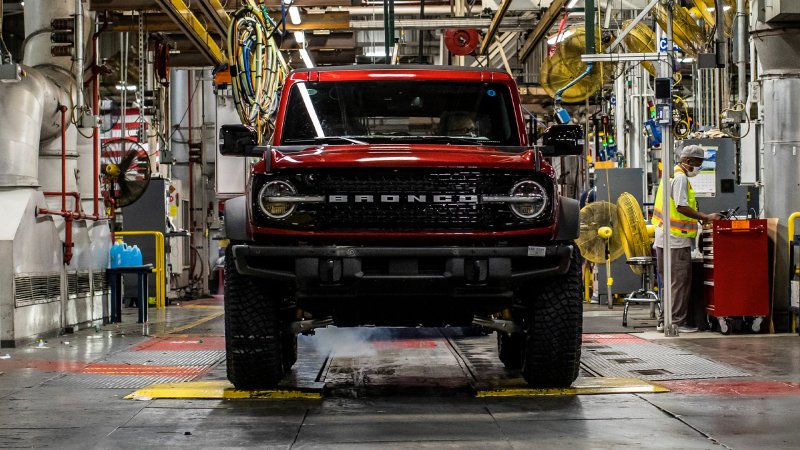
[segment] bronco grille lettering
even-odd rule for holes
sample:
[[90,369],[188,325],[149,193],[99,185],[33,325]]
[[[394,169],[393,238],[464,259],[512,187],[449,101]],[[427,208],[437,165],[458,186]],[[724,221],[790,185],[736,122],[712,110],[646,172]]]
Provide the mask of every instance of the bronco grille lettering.
[[413,203],[479,203],[478,195],[461,195],[441,194],[429,196],[422,194],[411,194],[403,196],[398,194],[380,195],[381,196],[360,194],[358,195],[328,195],[328,203],[373,203],[377,202],[382,203],[398,203],[402,202]]

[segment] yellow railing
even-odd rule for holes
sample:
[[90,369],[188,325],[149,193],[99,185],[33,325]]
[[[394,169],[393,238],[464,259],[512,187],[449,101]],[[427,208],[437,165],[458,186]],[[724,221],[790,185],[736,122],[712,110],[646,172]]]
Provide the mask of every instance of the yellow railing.
[[155,231],[125,231],[123,232],[116,232],[114,236],[142,236],[149,235],[154,237],[156,246],[155,251],[155,263],[153,271],[156,278],[156,309],[165,309],[165,292],[166,288],[165,281],[165,242],[163,233]]
[[[790,243],[795,237],[795,223],[796,219],[800,218],[800,212],[795,212],[789,216],[788,221],[788,226],[787,241],[789,249],[789,256],[791,259],[791,253],[793,250]],[[798,316],[800,313],[796,313],[792,318],[791,331],[793,332],[797,331],[798,323]],[[790,267],[790,274],[794,273],[795,268]],[[790,301],[791,304],[791,298]]]

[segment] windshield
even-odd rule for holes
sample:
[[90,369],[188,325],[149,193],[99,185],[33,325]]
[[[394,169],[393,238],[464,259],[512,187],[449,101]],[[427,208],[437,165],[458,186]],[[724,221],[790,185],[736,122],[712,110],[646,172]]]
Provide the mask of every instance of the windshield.
[[295,84],[290,92],[284,120],[281,141],[282,145],[316,143],[339,144],[359,144],[397,142],[418,143],[449,143],[461,145],[488,145],[509,146],[520,145],[513,106],[507,86],[497,83],[432,81],[391,81],[381,80],[348,82],[303,82]]

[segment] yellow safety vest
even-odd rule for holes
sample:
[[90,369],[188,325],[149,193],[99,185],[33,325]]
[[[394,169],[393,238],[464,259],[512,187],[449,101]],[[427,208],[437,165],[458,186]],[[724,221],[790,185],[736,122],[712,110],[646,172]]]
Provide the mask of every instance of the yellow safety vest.
[[[698,221],[679,212],[675,203],[674,198],[670,197],[670,234],[679,237],[695,238],[697,234]],[[663,221],[662,209],[663,201],[663,181],[659,185],[656,196],[654,207],[654,214],[652,218],[652,224],[661,228]],[[693,189],[691,183],[688,183],[688,206],[695,210],[698,209],[694,190]],[[675,168],[675,172],[680,171],[685,174],[683,168],[678,165]],[[670,186],[673,180],[674,179],[670,179]]]

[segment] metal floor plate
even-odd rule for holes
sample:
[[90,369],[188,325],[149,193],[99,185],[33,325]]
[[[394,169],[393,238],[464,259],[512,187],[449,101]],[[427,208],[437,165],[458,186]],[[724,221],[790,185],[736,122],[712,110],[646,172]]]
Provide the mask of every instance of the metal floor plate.
[[186,351],[144,351],[128,351],[116,353],[111,355],[102,361],[102,363],[161,365],[170,366],[210,366],[222,360],[225,356],[225,352],[216,350]]
[[197,377],[197,374],[189,374],[181,376],[145,376],[123,375],[87,374],[69,374],[65,376],[48,381],[47,385],[52,386],[77,386],[89,388],[108,389],[137,389],[146,387],[154,384],[191,381]]
[[581,361],[583,369],[600,377],[633,377],[651,381],[713,378],[744,377],[751,375],[729,365],[695,355],[687,351],[657,344],[638,338],[614,338],[607,336],[597,339],[585,338]]

